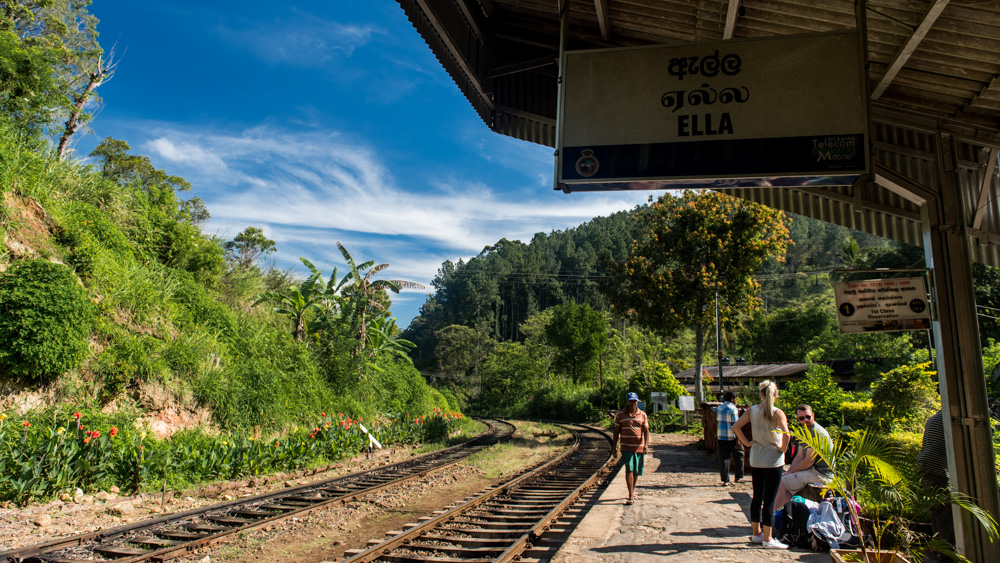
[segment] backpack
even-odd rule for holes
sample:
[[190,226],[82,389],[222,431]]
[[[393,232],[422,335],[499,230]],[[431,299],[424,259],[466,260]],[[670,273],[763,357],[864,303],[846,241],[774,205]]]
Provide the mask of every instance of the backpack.
[[[848,506],[848,500],[836,494],[832,491],[828,491],[826,497],[820,504],[816,521],[827,521],[825,525],[815,525],[810,528],[812,539],[811,550],[816,551],[828,551],[832,548],[837,549],[853,549],[861,546],[861,535],[850,513]],[[856,512],[860,514],[860,507],[855,503]]]
[[812,549],[812,535],[807,526],[810,515],[810,510],[806,504],[802,502],[792,500],[786,503],[783,509],[782,522],[782,530],[781,542],[801,549]]

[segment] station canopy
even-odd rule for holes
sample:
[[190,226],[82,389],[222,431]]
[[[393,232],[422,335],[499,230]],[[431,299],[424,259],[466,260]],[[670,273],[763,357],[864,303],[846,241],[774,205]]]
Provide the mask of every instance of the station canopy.
[[[973,260],[1000,267],[1000,191],[997,178],[997,150],[1000,145],[1000,0],[870,0],[865,9],[871,95],[874,181],[849,186],[725,188],[718,190],[780,209],[922,247],[921,205],[946,189],[960,189]],[[560,28],[559,0],[398,0],[407,16],[487,126],[498,133],[546,146],[555,146]],[[789,0],[568,0],[567,50],[663,45],[855,30],[857,21],[854,1],[804,2]],[[942,170],[957,170],[961,181],[956,184],[942,177]]]

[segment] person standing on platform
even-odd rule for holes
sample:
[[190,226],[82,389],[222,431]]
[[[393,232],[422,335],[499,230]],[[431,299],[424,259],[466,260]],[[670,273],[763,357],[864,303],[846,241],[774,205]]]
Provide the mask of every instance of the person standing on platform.
[[643,475],[644,456],[647,452],[650,440],[650,434],[647,414],[638,407],[638,394],[629,391],[626,396],[627,407],[617,413],[614,421],[612,451],[616,450],[621,438],[621,450],[626,471],[626,481],[628,492],[628,498],[625,504],[632,505],[635,501],[635,486],[637,477]]
[[723,396],[723,404],[716,408],[717,420],[717,431],[720,477],[723,485],[730,485],[730,459],[735,455],[735,466],[734,470],[736,483],[741,482],[744,476],[744,450],[743,446],[736,437],[733,428],[739,417],[737,408],[735,404],[735,394],[731,391],[726,391]]
[[[774,405],[778,397],[777,385],[771,381],[764,381],[759,386],[761,402],[744,412],[734,427],[735,435],[745,447],[750,448],[750,462],[752,474],[753,493],[750,509],[752,533],[751,542],[762,544],[765,549],[787,549],[788,546],[772,536],[772,524],[774,512],[774,501],[781,480],[784,463],[784,453],[789,443],[789,432],[785,413]],[[748,440],[743,429],[749,424],[751,427],[753,440]]]

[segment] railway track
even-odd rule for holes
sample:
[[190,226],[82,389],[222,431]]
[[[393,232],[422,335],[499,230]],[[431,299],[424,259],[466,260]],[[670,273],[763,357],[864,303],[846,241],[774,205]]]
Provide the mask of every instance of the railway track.
[[75,563],[85,561],[113,560],[122,563],[146,561],[165,561],[222,540],[231,535],[293,517],[329,504],[347,502],[361,496],[412,480],[452,465],[488,446],[507,439],[514,433],[514,425],[504,421],[483,419],[490,426],[483,434],[465,443],[394,464],[318,482],[156,518],[120,527],[79,535],[0,553],[0,563]]
[[344,563],[390,562],[395,563],[431,563],[538,561],[549,558],[552,550],[541,547],[547,540],[546,534],[601,478],[605,469],[610,469],[612,454],[609,437],[604,432],[585,426],[567,426],[576,436],[574,448],[559,457],[498,487],[488,490],[403,531],[393,532],[393,536],[364,550],[349,551],[350,556]]

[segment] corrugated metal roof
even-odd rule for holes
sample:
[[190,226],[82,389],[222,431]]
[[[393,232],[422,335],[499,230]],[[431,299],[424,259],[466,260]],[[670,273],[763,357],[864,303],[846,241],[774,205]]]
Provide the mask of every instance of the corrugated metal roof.
[[[808,368],[808,363],[797,363],[740,365],[723,366],[723,376],[727,379],[745,378],[754,379],[762,379],[794,376],[803,374]],[[676,373],[676,378],[682,381],[692,379],[695,373],[695,367]],[[712,378],[718,378],[718,366],[703,366]]]
[[[941,186],[939,163],[948,159],[941,155],[954,152],[964,197],[974,260],[1000,267],[1000,190],[995,163],[1000,142],[1000,0],[868,0],[866,12],[875,150],[880,182],[856,187],[726,189],[727,193],[785,210],[915,245],[922,245],[919,201],[910,192],[938,193]],[[398,0],[405,13],[488,127],[501,134],[548,146],[555,144],[559,27],[558,0]],[[569,0],[568,49],[582,49],[760,37],[856,29],[854,0],[833,0],[819,3],[788,0]]]

